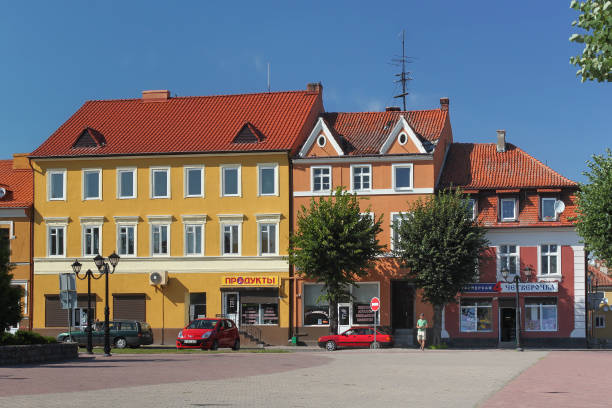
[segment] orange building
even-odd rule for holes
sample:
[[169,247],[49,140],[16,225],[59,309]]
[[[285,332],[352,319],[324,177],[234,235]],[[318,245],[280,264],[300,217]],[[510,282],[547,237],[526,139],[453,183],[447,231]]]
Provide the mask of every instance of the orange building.
[[33,175],[26,155],[15,154],[13,160],[0,160],[0,238],[0,242],[8,242],[10,253],[10,261],[14,267],[12,271],[13,277],[12,284],[23,287],[23,294],[21,302],[23,319],[16,326],[12,327],[11,331],[31,329],[32,315],[31,299],[32,287],[32,229]]
[[[410,203],[433,193],[443,166],[446,152],[453,140],[449,114],[449,99],[441,98],[439,109],[416,111],[401,111],[397,108],[388,108],[383,112],[325,113],[320,116],[308,138],[293,161],[293,190],[294,226],[300,208],[318,197],[329,196],[334,189],[341,186],[363,198],[362,211],[370,210],[376,219],[383,215],[383,230],[378,240],[391,251],[393,239],[392,224],[408,208]],[[377,295],[381,301],[380,324],[394,328],[397,343],[412,344],[415,315],[423,311],[431,320],[432,314],[431,307],[419,301],[420,296],[407,276],[407,271],[399,267],[397,260],[389,255],[380,259],[367,277],[351,287],[352,301],[338,305],[339,332],[353,325],[372,324],[373,315],[369,308],[370,299]],[[298,275],[294,296],[294,323],[298,333],[305,334],[304,341],[311,342],[329,331],[329,306],[318,301],[323,285],[302,280]]]

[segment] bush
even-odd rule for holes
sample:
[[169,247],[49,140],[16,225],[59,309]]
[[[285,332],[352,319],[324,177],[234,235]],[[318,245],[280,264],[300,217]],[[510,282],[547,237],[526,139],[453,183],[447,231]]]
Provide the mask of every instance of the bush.
[[14,334],[4,332],[0,334],[0,345],[25,345],[42,344],[46,344],[57,343],[56,339],[52,337],[47,336],[43,336],[37,333],[28,331],[23,331],[19,330]]
[[442,342],[438,345],[432,345],[428,346],[428,349],[448,349],[448,345],[446,343]]

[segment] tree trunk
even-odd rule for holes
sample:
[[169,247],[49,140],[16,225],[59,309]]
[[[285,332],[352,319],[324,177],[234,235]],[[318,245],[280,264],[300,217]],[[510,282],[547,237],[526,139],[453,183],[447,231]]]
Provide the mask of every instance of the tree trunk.
[[442,319],[442,315],[443,305],[435,304],[433,306],[434,315],[433,320],[433,333],[432,344],[436,346],[440,345],[441,341],[441,336],[442,324],[441,326]]
[[338,313],[337,315],[338,307],[338,303],[337,299],[333,298],[335,299],[330,299],[329,304],[329,326],[330,334],[334,335],[339,333],[338,332]]

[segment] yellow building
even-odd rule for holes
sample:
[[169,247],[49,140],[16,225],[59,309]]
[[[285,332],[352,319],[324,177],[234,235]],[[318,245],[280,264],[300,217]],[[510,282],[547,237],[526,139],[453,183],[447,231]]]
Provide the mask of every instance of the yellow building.
[[[153,326],[156,343],[173,344],[178,331],[195,317],[224,315],[233,319],[241,330],[272,344],[287,342],[290,324],[290,271],[286,259],[291,216],[289,158],[303,141],[323,107],[320,84],[310,84],[306,91],[219,96],[171,98],[168,91],[145,91],[140,99],[87,102],[31,155],[34,172],[35,203],[34,234],[36,244],[34,254],[34,329],[49,334],[57,333],[67,325],[68,312],[60,308],[58,274],[71,272],[71,264],[77,258],[83,265],[83,270],[94,269],[93,258],[98,252],[105,257],[116,251],[122,258],[109,280],[110,317],[145,320]],[[75,325],[83,325],[86,318],[87,281],[77,281],[78,305],[72,318]],[[104,307],[104,283],[102,279],[92,281],[96,318],[102,320]]]
[[10,253],[10,261],[13,266],[11,273],[13,277],[11,284],[22,287],[22,320],[10,329],[14,332],[19,329],[28,331],[31,327],[32,305],[31,288],[32,264],[31,250],[32,246],[31,240],[32,218],[32,173],[26,155],[16,154],[12,160],[0,160],[0,245],[7,245]]

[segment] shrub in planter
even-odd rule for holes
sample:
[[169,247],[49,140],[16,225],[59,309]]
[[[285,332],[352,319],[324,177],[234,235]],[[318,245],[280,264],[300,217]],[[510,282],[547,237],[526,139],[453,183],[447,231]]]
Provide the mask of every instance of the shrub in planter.
[[0,345],[21,345],[44,344],[49,344],[57,342],[55,338],[47,336],[43,336],[37,333],[28,331],[18,331],[14,334],[4,332],[0,334]]

